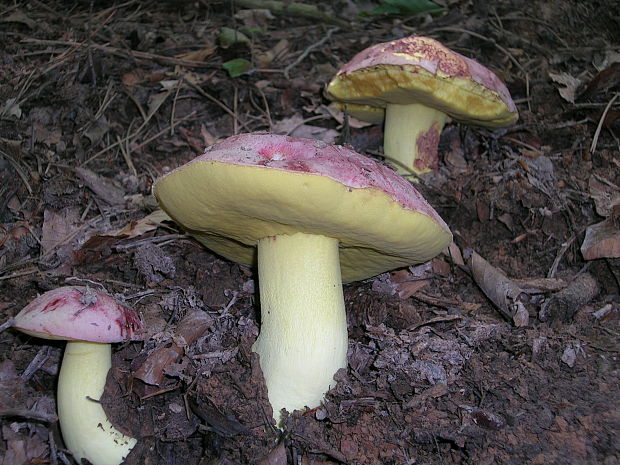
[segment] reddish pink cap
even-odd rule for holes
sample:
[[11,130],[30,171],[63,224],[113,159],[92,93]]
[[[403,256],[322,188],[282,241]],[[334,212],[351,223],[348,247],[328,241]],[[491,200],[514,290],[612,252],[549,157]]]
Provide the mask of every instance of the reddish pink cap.
[[121,305],[109,294],[88,287],[76,286],[67,286],[58,288],[42,294],[25,307],[16,315],[14,327],[19,330],[31,335],[48,339],[70,340],[109,343],[121,342],[138,339],[142,326],[141,322],[135,312]]
[[388,103],[399,104],[421,103],[440,110],[461,121],[471,122],[485,126],[498,127],[513,123],[518,116],[516,107],[505,84],[491,71],[479,63],[452,50],[432,38],[419,36],[411,36],[389,42],[374,45],[358,53],[339,71],[327,88],[327,95],[334,100],[355,105],[365,105],[383,107]]

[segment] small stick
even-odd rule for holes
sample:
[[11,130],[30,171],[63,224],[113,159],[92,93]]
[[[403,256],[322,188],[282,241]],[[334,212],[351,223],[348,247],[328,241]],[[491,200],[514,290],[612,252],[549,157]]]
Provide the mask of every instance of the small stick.
[[312,44],[304,50],[302,54],[297,57],[293,62],[284,68],[284,77],[289,80],[289,74],[290,70],[299,64],[309,55],[311,51],[325,44],[329,40],[330,40],[333,33],[338,31],[340,29],[336,27],[331,29],[327,31],[326,35],[318,42]]

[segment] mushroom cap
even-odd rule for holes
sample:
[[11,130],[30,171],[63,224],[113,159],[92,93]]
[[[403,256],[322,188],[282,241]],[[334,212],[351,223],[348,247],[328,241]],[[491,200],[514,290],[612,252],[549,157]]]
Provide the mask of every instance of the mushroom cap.
[[135,312],[121,305],[111,296],[106,293],[82,286],[65,286],[46,292],[35,299],[20,311],[15,317],[14,327],[21,331],[34,336],[49,339],[83,341],[106,343],[122,342],[137,338],[142,326],[140,321]]
[[317,234],[339,239],[342,277],[344,282],[367,278],[398,267],[426,261],[438,254],[451,240],[451,234],[446,224],[411,184],[392,170],[343,146],[332,146],[320,141],[265,134],[245,134],[231,137],[207,149],[205,153],[161,178],[154,184],[154,193],[161,207],[190,234],[210,249],[231,260],[248,265],[254,264],[257,241],[266,237],[298,233]]
[[[384,109],[388,103],[397,104],[420,103],[442,111],[458,121],[490,127],[502,127],[513,123],[518,117],[517,109],[507,88],[494,73],[477,62],[449,49],[439,42],[429,37],[411,36],[389,42],[374,45],[355,55],[336,75],[329,84],[326,91],[329,98],[344,104],[354,117],[364,120],[368,111],[364,105]],[[376,121],[377,115],[373,113],[372,121]]]

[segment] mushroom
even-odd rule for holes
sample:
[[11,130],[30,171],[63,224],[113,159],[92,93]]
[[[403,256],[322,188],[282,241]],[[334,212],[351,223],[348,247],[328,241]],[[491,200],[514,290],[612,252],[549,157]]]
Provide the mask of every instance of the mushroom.
[[25,307],[15,316],[13,327],[29,335],[46,339],[67,340],[58,380],[57,395],[58,415],[64,442],[79,464],[83,458],[95,465],[119,465],[138,441],[120,432],[111,424],[98,400],[102,396],[108,372],[111,366],[111,343],[127,341],[135,338],[141,327],[141,323],[134,312],[119,304],[108,294],[79,286],[69,286],[55,289],[42,294]]
[[397,171],[403,175],[422,174],[438,168],[438,147],[441,130],[449,117],[461,122],[493,128],[510,125],[518,119],[516,107],[507,88],[494,73],[480,64],[449,49],[436,40],[427,37],[411,36],[389,42],[377,44],[362,51],[341,68],[326,88],[326,93],[329,98],[338,102],[354,117],[373,123],[381,123],[385,118],[384,151],[387,158],[396,165]]
[[207,149],[204,154],[157,180],[154,186],[154,193],[161,207],[190,234],[216,253],[239,263],[250,265],[257,262],[262,322],[260,334],[252,349],[258,354],[276,420],[280,419],[279,411],[318,407],[326,392],[335,384],[333,377],[338,369],[346,367],[347,333],[342,283],[368,278],[391,269],[429,260],[440,252],[452,239],[446,224],[410,183],[390,169],[345,147],[328,145],[319,141],[264,134],[246,134],[231,137]]

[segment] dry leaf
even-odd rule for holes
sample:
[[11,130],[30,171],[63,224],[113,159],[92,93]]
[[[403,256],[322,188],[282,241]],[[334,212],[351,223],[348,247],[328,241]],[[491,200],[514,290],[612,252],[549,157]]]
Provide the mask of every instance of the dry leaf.
[[131,222],[121,229],[106,233],[107,236],[128,238],[132,238],[140,236],[150,231],[157,229],[162,222],[167,221],[173,221],[163,210],[156,210],[145,217]]
[[178,55],[176,57],[185,61],[204,62],[210,56],[215,52],[216,48],[211,46],[207,47],[201,49]]
[[592,174],[589,179],[589,190],[590,196],[594,201],[597,214],[604,217],[610,216],[615,205],[620,204],[620,188],[608,180]]
[[[333,102],[327,106],[322,105],[319,109],[324,109],[324,111],[335,119],[338,123],[342,125],[345,119],[345,114],[340,108],[337,103]],[[373,125],[374,123],[362,121],[355,118],[349,116],[348,121],[349,127],[357,129],[368,127]]]
[[587,228],[584,240],[581,247],[581,251],[584,259],[591,260],[599,258],[620,258],[620,231],[611,218],[602,222],[592,225]]
[[111,181],[101,176],[86,168],[76,168],[75,171],[84,185],[85,185],[97,195],[101,199],[110,205],[120,205],[124,204],[124,191],[120,188],[113,185]]
[[172,342],[165,340],[165,345],[161,346],[151,353],[136,371],[134,377],[139,379],[148,384],[159,386],[164,380],[164,371],[167,366],[171,364],[176,363],[183,354],[186,346],[193,344],[196,340],[205,334],[213,324],[213,318],[207,313],[201,310],[190,312],[185,316],[178,325]]
[[575,102],[577,88],[581,85],[581,80],[578,79],[564,72],[557,74],[549,72],[549,77],[556,83],[562,85],[558,90],[563,99],[571,103]]
[[331,129],[308,125],[303,123],[303,118],[300,114],[296,114],[291,117],[286,118],[277,122],[273,125],[272,132],[276,134],[283,134],[295,137],[321,140],[329,144],[333,144],[338,136],[338,132],[332,129]]
[[517,327],[529,325],[529,313],[525,305],[527,302],[527,294],[513,281],[508,278],[498,269],[494,267],[474,251],[470,250],[471,255],[468,262],[473,278],[485,294],[495,305],[503,316],[514,323]]

